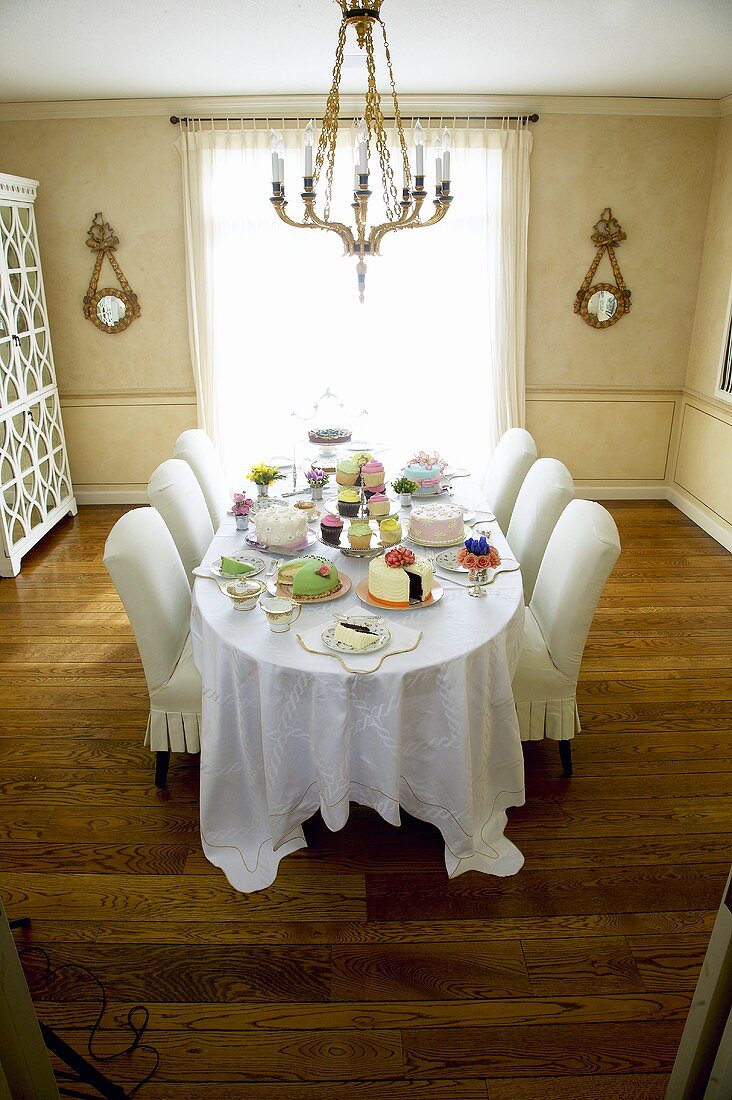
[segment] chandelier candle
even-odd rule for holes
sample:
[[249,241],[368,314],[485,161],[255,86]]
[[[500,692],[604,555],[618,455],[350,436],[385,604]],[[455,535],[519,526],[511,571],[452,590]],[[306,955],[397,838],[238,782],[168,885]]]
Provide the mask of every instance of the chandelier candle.
[[[357,282],[360,302],[365,301],[366,257],[380,255],[381,240],[390,232],[410,228],[422,228],[436,224],[445,216],[452,201],[450,190],[450,133],[446,130],[438,143],[436,194],[433,213],[422,221],[421,212],[428,194],[424,186],[424,130],[419,120],[414,124],[415,172],[413,178],[394,79],[389,46],[381,12],[384,0],[371,0],[359,7],[353,0],[337,0],[342,12],[331,85],[314,160],[315,124],[312,119],[305,128],[305,150],[302,200],[305,208],[302,222],[288,216],[284,180],[284,145],[281,137],[272,132],[270,146],[272,154],[272,204],[279,218],[286,224],[296,228],[317,229],[337,233],[344,247],[344,255],[356,257]],[[368,74],[364,113],[358,124],[353,196],[354,227],[331,219],[332,190],[340,113],[340,82],[348,27],[354,27],[359,48],[365,51]],[[394,111],[394,121],[403,167],[403,185],[400,199],[391,161],[380,94],[377,87],[373,36],[375,27],[381,31]],[[369,183],[369,158],[375,152],[378,159],[378,169],[387,220],[375,225],[368,225]],[[324,177],[325,195],[322,216],[316,212],[316,188]]]

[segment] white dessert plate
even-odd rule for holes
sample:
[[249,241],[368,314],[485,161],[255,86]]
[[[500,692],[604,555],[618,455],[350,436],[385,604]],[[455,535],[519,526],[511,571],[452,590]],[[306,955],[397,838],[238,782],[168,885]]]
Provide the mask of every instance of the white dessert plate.
[[[435,564],[446,571],[461,573],[469,573],[468,569],[457,561],[458,549],[450,549],[438,554],[435,559]],[[495,576],[502,572],[509,572],[516,571],[520,567],[518,562],[512,559],[506,559],[501,561],[500,565],[494,569],[487,569],[488,579],[487,584]]]
[[405,607],[400,607],[382,602],[372,597],[368,589],[368,577],[356,584],[355,592],[360,601],[369,606],[375,607],[383,611],[388,610],[399,612],[416,610],[429,607],[441,600],[444,593],[444,588],[438,581],[434,581],[430,598],[423,603],[416,601]]
[[450,481],[461,478],[469,477],[471,472],[463,468],[454,468],[447,467],[443,473],[442,478],[445,481]]
[[349,620],[358,625],[365,625],[378,635],[377,639],[365,648],[356,648],[335,639],[335,631],[339,623],[335,622],[325,627],[321,635],[322,640],[326,647],[333,651],[356,655],[372,653],[385,648],[391,640],[391,633],[386,625],[375,621],[371,615],[358,616],[352,615]]
[[245,541],[251,548],[262,552],[275,554],[283,556],[297,557],[301,555],[302,551],[313,545],[318,541],[317,536],[314,531],[309,529],[304,540],[296,546],[292,547],[283,547],[272,544],[266,545],[260,543],[252,536],[247,535]]
[[305,605],[326,603],[338,599],[350,591],[352,584],[351,579],[339,570],[339,584],[338,588],[319,597],[302,597],[294,595],[292,591],[292,586],[285,586],[278,583],[275,576],[267,582],[267,590],[271,595],[286,597]]
[[417,546],[428,548],[441,548],[461,545],[465,540],[474,537],[474,529],[465,527],[463,534],[460,538],[435,543],[418,540],[407,533],[406,540]]
[[253,578],[264,570],[265,564],[263,559],[253,554],[246,552],[235,552],[224,556],[232,560],[248,564],[254,567],[252,570],[244,574],[232,574],[221,571],[221,558],[217,559],[209,565],[211,575],[226,580],[236,580]]

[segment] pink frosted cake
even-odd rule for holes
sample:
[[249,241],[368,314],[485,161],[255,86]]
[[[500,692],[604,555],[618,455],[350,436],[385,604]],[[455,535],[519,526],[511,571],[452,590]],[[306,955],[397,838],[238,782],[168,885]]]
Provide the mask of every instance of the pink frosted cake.
[[418,543],[449,546],[463,541],[465,526],[463,509],[455,504],[442,503],[416,505],[412,508],[409,520],[408,537]]

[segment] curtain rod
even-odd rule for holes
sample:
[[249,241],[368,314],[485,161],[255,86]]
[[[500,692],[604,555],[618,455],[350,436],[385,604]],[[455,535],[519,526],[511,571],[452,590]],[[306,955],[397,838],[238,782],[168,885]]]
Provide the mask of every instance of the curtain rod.
[[[280,122],[301,121],[304,116],[288,116],[274,115],[267,118],[256,118],[239,116],[219,117],[181,117],[173,115],[169,120],[173,125],[201,122],[246,122],[274,124]],[[528,115],[511,115],[489,116],[480,115],[472,116],[458,116],[447,114],[431,116],[445,120],[452,119],[457,122],[482,121],[525,121],[525,123],[535,123],[539,121],[539,115],[535,113]],[[394,121],[393,116],[384,116],[385,121]],[[343,121],[350,117],[345,115]]]

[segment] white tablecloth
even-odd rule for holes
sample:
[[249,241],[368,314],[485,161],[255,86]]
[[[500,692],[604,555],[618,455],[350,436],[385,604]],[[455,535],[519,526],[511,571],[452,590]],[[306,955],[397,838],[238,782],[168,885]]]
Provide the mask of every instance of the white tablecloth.
[[[399,824],[400,808],[437,826],[444,838],[446,867],[450,878],[471,869],[502,876],[517,873],[524,861],[519,849],[504,836],[507,808],[524,803],[523,755],[510,685],[521,647],[524,614],[520,572],[497,575],[485,599],[469,598],[466,588],[447,583],[441,602],[415,611],[378,613],[423,632],[422,642],[414,652],[388,658],[377,673],[366,676],[351,675],[333,658],[305,653],[295,636],[356,601],[353,591],[339,602],[304,606],[299,621],[285,634],[271,633],[262,610],[236,611],[211,579],[195,581],[191,624],[194,654],[203,682],[200,813],[203,851],[238,891],[254,891],[273,883],[281,858],[306,844],[301,825],[319,809],[330,830],[341,829],[348,819],[350,801],[371,807],[392,824]],[[318,543],[307,552],[329,557],[356,583],[367,575],[368,563]],[[244,537],[225,519],[205,560],[245,547]],[[506,555],[508,547],[494,522],[491,540]]]

